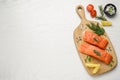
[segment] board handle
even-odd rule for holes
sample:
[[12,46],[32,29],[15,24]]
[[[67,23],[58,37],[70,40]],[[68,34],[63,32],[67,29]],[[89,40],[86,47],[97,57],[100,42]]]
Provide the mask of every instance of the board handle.
[[85,16],[85,11],[83,6],[82,5],[78,5],[76,8],[76,11],[79,16],[80,16],[81,20],[81,22],[87,21],[86,17]]

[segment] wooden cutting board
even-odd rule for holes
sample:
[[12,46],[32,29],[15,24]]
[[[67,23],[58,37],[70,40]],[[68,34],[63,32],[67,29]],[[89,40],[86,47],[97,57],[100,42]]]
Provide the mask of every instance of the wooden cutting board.
[[[92,62],[97,63],[101,65],[99,71],[95,74],[92,73],[93,69],[93,68],[86,67],[85,62],[86,64],[85,60],[87,56],[88,55],[83,54],[79,52],[79,48],[81,43],[84,42],[82,38],[82,32],[85,30],[90,30],[86,25],[86,24],[90,24],[91,22],[95,24],[99,23],[95,21],[90,21],[86,19],[85,14],[84,7],[81,5],[80,5],[76,7],[76,11],[80,18],[81,18],[81,22],[78,26],[74,31],[74,41],[79,55],[81,59],[83,64],[87,71],[90,75],[99,75],[109,71],[113,69],[117,64],[117,59],[114,49],[110,40],[108,37],[108,36],[105,31],[105,34],[103,36],[107,38],[109,43],[108,44],[105,50],[111,54],[113,58],[113,59],[110,64],[111,65],[108,65],[92,57]],[[102,26],[99,22],[100,27],[102,27]]]

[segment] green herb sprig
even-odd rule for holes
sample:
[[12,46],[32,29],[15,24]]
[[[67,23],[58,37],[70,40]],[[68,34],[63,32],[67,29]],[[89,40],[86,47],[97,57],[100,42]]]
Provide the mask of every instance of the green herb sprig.
[[113,59],[112,59],[110,63],[109,62],[108,66],[112,67],[114,62]]
[[92,24],[87,24],[87,26],[97,34],[100,35],[104,35],[105,31],[104,29],[100,27],[98,23],[97,24],[96,26],[94,23],[90,23]]
[[86,55],[88,56],[85,58],[85,62],[91,62],[91,56]]
[[104,21],[108,21],[107,20],[104,16],[104,13],[102,5],[101,6],[100,4],[99,9],[101,15],[100,16],[96,16],[96,18]]
[[98,42],[100,41],[96,38],[93,38],[94,41]]
[[101,56],[101,53],[99,51],[95,50],[93,50],[94,52],[97,56]]
[[96,18],[104,21],[108,21],[107,20],[105,17],[100,16],[96,16]]

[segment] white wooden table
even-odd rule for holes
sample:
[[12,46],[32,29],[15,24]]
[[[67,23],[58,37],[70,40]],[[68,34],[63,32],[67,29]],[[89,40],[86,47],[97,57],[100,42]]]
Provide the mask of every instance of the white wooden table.
[[[119,65],[120,57],[120,8],[120,4],[119,0],[0,0],[0,80],[118,80],[120,75],[120,63]],[[117,67],[113,70],[103,75],[95,77],[90,76],[86,71],[82,64],[75,47],[73,39],[73,32],[80,22],[80,20],[78,16],[75,11],[75,7],[79,4],[81,4],[85,6],[90,3],[94,4],[95,8],[98,9],[97,5],[103,5],[103,6],[108,3],[112,3],[116,5],[117,7],[117,14],[115,18],[108,19],[113,22],[113,26],[111,27],[106,27],[105,29],[107,32],[112,42],[116,52],[118,59],[118,63]],[[90,15],[86,12],[87,19],[94,20],[96,19],[91,19]]]

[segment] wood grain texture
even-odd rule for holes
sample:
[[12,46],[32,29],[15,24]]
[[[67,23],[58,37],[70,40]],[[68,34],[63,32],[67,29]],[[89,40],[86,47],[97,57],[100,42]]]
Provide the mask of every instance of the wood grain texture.
[[[95,74],[92,73],[93,68],[89,68],[85,66],[85,62],[86,64],[85,60],[87,56],[88,55],[83,54],[79,52],[79,47],[82,42],[84,42],[82,38],[82,33],[86,30],[90,30],[86,25],[86,24],[90,24],[91,22],[95,24],[99,23],[95,21],[90,21],[86,19],[85,14],[84,7],[81,5],[80,5],[76,7],[76,11],[80,18],[81,18],[81,22],[78,26],[74,31],[74,41],[79,55],[82,61],[84,66],[89,74],[92,75],[99,75],[112,70],[113,69],[114,69],[117,64],[117,59],[115,51],[109,38],[106,32],[102,37],[104,37],[109,40],[107,41],[109,42],[105,50],[111,54],[113,58],[112,62],[111,60],[111,65],[113,66],[107,65],[104,63],[92,57],[92,61],[93,63],[97,63],[101,65],[100,70]],[[100,23],[99,22],[100,27],[102,27]]]

